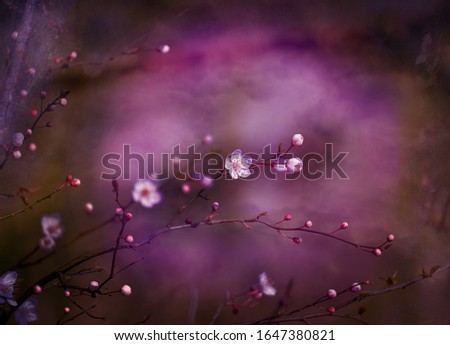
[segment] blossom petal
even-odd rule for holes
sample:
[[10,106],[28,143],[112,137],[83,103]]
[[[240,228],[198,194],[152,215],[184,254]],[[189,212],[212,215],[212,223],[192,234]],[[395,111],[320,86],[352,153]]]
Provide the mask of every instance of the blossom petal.
[[11,306],[17,306],[17,302],[13,299],[12,298],[8,298],[7,301]]
[[245,178],[251,175],[251,171],[247,168],[241,168],[238,174],[240,175],[238,176]]
[[239,176],[236,170],[232,169],[230,170],[230,174],[233,180],[234,179],[238,179],[239,177]]
[[235,160],[240,160],[242,156],[242,151],[240,149],[236,149],[231,155],[231,159],[232,161]]
[[0,277],[0,285],[7,285],[11,286],[14,285],[17,279],[18,275],[15,271],[7,271],[1,276]]
[[246,155],[245,155],[241,157],[241,165],[246,168],[249,168],[251,166],[252,162],[252,158],[250,156]]

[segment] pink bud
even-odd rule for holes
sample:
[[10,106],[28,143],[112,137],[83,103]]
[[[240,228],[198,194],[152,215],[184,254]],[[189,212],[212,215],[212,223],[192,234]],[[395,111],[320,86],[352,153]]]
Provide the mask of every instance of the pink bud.
[[66,106],[68,104],[68,100],[66,98],[62,98],[59,100],[59,104],[62,106]]
[[31,66],[28,70],[28,74],[31,76],[35,76],[36,72],[36,69],[32,67]]
[[56,57],[54,60],[55,63],[57,64],[61,63],[63,59],[60,57]]
[[341,223],[340,229],[347,229],[349,226],[348,222],[342,222],[342,225]]
[[125,239],[125,243],[126,242],[130,244],[134,242],[134,238],[131,234],[127,234],[129,235],[126,235]]
[[128,211],[125,215],[126,220],[129,221],[133,218],[133,214],[129,212]]
[[77,187],[81,185],[81,183],[80,179],[76,178],[74,178],[74,180],[73,178],[71,182],[70,180],[70,185],[73,187]]
[[213,139],[212,135],[208,134],[206,134],[203,138],[202,140],[203,144],[208,145],[212,144],[213,140]]
[[361,285],[357,283],[353,283],[350,290],[353,292],[360,292],[361,290]]
[[26,132],[28,136],[31,136],[33,132],[32,129],[27,129]]
[[43,89],[40,93],[40,97],[41,99],[45,99],[47,95],[47,92],[44,90]]
[[128,285],[124,285],[122,286],[120,291],[123,296],[130,296],[132,292],[131,287]]
[[381,256],[382,252],[381,249],[377,248],[373,250],[372,253],[376,256]]
[[93,204],[89,202],[87,202],[86,204],[85,202],[84,208],[87,214],[89,214],[93,212],[94,208]]
[[69,290],[65,290],[64,292],[64,296],[66,297],[70,297],[71,296],[71,292]]
[[333,313],[336,311],[335,307],[331,306],[327,308],[328,312]]
[[293,237],[292,239],[294,243],[299,244],[302,242],[302,239],[298,237]]
[[331,298],[333,298],[337,296],[337,294],[336,290],[332,289],[329,289],[327,293],[327,296]]
[[12,135],[12,142],[13,146],[17,147],[21,147],[25,138],[23,134],[21,132],[17,132]]
[[72,51],[69,56],[69,59],[72,61],[77,58],[77,53],[76,51]]
[[191,190],[191,188],[189,184],[185,183],[183,184],[182,184],[181,188],[182,192],[186,194],[190,192]]
[[389,242],[393,242],[395,238],[394,234],[390,234],[388,235],[386,240]]
[[213,202],[212,205],[212,210],[213,212],[218,210],[220,208],[220,204],[217,202]]
[[206,176],[202,176],[200,182],[203,187],[208,188],[212,187],[214,183],[214,180],[211,178]]
[[20,159],[22,155],[20,151],[19,150],[15,150],[14,152],[13,150],[13,157],[16,159]]
[[70,308],[69,307],[65,307],[64,309],[64,313],[66,314],[70,313]]
[[28,91],[24,89],[20,90],[20,96],[22,97],[26,97],[28,95]]
[[34,285],[33,290],[35,294],[39,294],[42,293],[42,287],[39,285]]
[[50,128],[53,127],[53,123],[51,122],[47,122],[46,125],[46,127]]
[[286,214],[284,217],[284,221],[290,221],[292,218],[293,217],[289,214]]
[[304,139],[302,135],[300,134],[294,134],[291,140],[292,145],[295,146],[299,146],[303,144]]
[[28,147],[28,149],[31,153],[32,152],[36,151],[37,147],[38,146],[34,143],[30,143]]
[[34,108],[30,111],[31,116],[36,117],[38,114],[38,110]]
[[309,220],[305,222],[305,227],[309,228],[313,227],[311,226],[313,225],[311,220]]
[[114,212],[114,213],[116,216],[120,216],[123,215],[123,209],[121,208],[116,208]]
[[170,46],[165,44],[166,45],[162,45],[158,47],[158,51],[163,54],[165,54],[169,53],[170,49]]
[[17,31],[14,31],[11,35],[11,39],[15,41],[18,38],[19,34]]
[[66,182],[71,182],[73,180],[73,176],[71,175],[67,175],[66,178]]
[[90,282],[88,287],[89,291],[93,292],[97,291],[99,287],[99,283],[96,281],[92,281]]

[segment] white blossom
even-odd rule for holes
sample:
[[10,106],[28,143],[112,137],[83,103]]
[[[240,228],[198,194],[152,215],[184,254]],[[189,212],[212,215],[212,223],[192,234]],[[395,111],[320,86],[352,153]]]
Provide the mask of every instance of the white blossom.
[[135,202],[139,202],[143,207],[150,208],[159,203],[162,199],[161,195],[158,190],[156,185],[152,181],[148,180],[140,180],[135,183],[134,188],[132,195]]
[[0,304],[2,304],[6,302],[12,306],[17,306],[17,302],[15,300],[13,295],[14,291],[14,285],[17,279],[17,273],[13,271],[8,271],[1,275],[0,278]]
[[233,179],[237,179],[240,177],[247,177],[252,173],[249,169],[252,163],[252,159],[246,155],[242,155],[242,151],[240,149],[236,149],[226,160],[225,167],[228,171]]

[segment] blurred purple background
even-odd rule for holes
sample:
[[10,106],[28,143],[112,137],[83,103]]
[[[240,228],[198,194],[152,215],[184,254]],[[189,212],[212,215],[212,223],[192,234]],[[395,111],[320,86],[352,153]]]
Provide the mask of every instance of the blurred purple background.
[[[450,55],[448,12],[446,1],[281,1],[235,1],[220,2],[200,1],[125,1],[65,2],[43,1],[36,10],[27,64],[39,70],[29,95],[11,119],[11,128],[22,128],[30,120],[27,109],[38,104],[37,94],[43,87],[56,96],[60,89],[71,89],[68,106],[50,115],[54,127],[36,134],[37,152],[10,163],[1,171],[0,192],[14,192],[18,186],[39,187],[42,195],[60,182],[69,172],[83,181],[79,189],[65,191],[14,218],[0,222],[0,270],[10,266],[35,246],[41,233],[40,218],[46,213],[60,212],[68,239],[108,218],[116,208],[110,182],[100,180],[102,156],[110,152],[121,152],[123,144],[130,144],[133,152],[159,154],[196,143],[203,153],[216,149],[226,156],[238,147],[245,152],[258,152],[267,144],[288,146],[293,133],[302,133],[306,142],[294,151],[301,157],[308,152],[323,152],[325,143],[333,143],[335,152],[350,152],[342,164],[350,179],[292,180],[218,181],[206,192],[212,201],[220,202],[219,218],[248,218],[268,210],[268,221],[277,222],[288,212],[293,218],[289,226],[311,219],[316,230],[331,231],[347,220],[351,227],[340,236],[364,244],[378,244],[390,233],[396,234],[395,245],[378,258],[324,237],[304,235],[300,246],[261,226],[223,225],[170,233],[139,250],[119,252],[119,268],[141,258],[145,258],[117,276],[109,285],[113,291],[124,284],[132,285],[133,295],[78,299],[87,306],[96,303],[95,314],[107,316],[106,323],[135,323],[149,316],[147,323],[209,323],[227,290],[242,291],[257,282],[258,274],[265,271],[272,277],[281,295],[291,279],[293,284],[289,306],[296,307],[314,301],[332,287],[339,291],[356,281],[373,280],[375,289],[385,286],[379,278],[397,273],[399,282],[416,277],[421,268],[449,262],[449,119]],[[443,273],[408,289],[368,300],[347,309],[354,314],[362,304],[367,310],[363,319],[373,324],[449,324],[450,276]],[[126,230],[139,240],[165,225],[178,208],[189,200],[201,186],[193,183],[191,195],[183,194],[177,181],[162,189],[164,201],[150,210],[135,205],[133,218]],[[121,225],[115,222],[66,249],[58,242],[57,254],[44,263],[19,271],[21,289],[79,254],[113,245]],[[65,301],[61,290],[54,287],[38,297],[39,323],[53,323],[61,316]],[[263,297],[259,305],[234,315],[226,307],[216,322],[235,323],[256,320],[270,314],[278,304],[278,297]],[[5,0],[1,5],[3,39],[7,41],[21,13]],[[55,57],[66,55],[76,49],[79,58],[68,68],[48,74]],[[210,202],[200,200],[180,218],[201,219],[209,214]],[[22,207],[20,199],[0,200],[1,215]],[[119,181],[122,199],[129,200],[136,173],[131,181]],[[85,265],[109,268],[111,257],[104,256]],[[106,272],[77,279],[80,284],[107,277]],[[86,216],[82,205],[92,201],[96,211]],[[159,54],[156,47],[166,43],[172,48],[168,54]],[[212,146],[200,144],[205,133],[214,137]],[[81,324],[98,322],[84,315],[75,321]],[[323,323],[350,322],[346,320],[323,319]],[[422,45],[427,34],[432,38],[429,46]],[[196,305],[195,319],[188,316]]]

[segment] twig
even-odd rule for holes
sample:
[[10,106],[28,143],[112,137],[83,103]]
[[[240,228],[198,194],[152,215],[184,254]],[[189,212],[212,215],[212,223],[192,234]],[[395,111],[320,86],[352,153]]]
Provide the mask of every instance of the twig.
[[43,201],[47,199],[49,199],[55,194],[59,192],[65,187],[68,185],[65,181],[63,184],[62,184],[57,188],[48,194],[24,207],[9,214],[2,216],[0,216],[0,221],[13,217],[19,214],[24,212],[29,209]]

